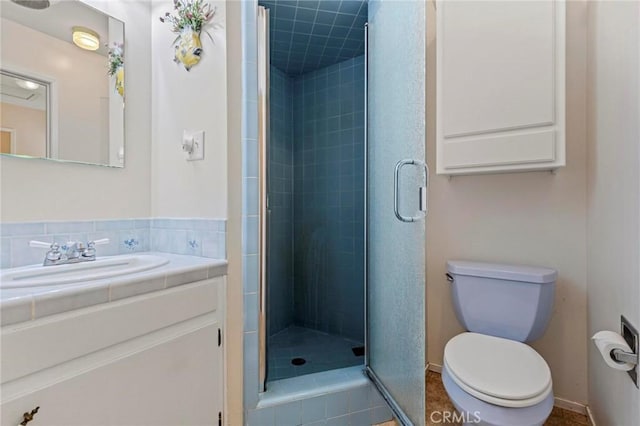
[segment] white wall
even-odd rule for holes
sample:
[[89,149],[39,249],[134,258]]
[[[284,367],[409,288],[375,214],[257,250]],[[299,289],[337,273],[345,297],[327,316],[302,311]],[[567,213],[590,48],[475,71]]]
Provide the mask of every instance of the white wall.
[[[214,21],[222,26],[211,31],[215,44],[203,33],[202,39],[204,51],[201,62],[188,72],[173,62],[172,42],[175,37],[168,24],[162,24],[157,18],[173,7],[171,1],[122,1],[86,0],[88,4],[104,11],[125,22],[127,71],[126,78],[127,105],[125,110],[126,142],[125,169],[115,169],[73,164],[62,164],[48,161],[0,158],[2,183],[1,212],[3,221],[92,219],[151,216],[227,218],[227,98],[225,20],[225,2],[213,2],[218,9]],[[181,149],[182,129],[205,130],[205,161],[186,162]]]
[[[108,139],[102,126],[109,111],[103,108],[104,100],[108,100],[110,80],[106,74],[107,57],[94,52],[83,50],[70,43],[4,18],[1,21],[1,38],[2,64],[4,68],[36,77],[40,76],[55,83],[57,95],[55,101],[58,118],[57,123],[58,159],[79,161],[102,164],[109,160],[104,155],[105,147],[103,141]],[[37,54],[33,49],[37,46]]]
[[[625,315],[636,327],[640,329],[640,275],[639,268],[640,196],[640,92],[640,3],[632,1],[589,2],[588,123],[589,142],[588,159],[588,329],[589,336],[602,329],[618,331],[620,327],[620,314]],[[640,393],[626,374],[606,367],[594,345],[589,344],[588,355],[589,381],[589,404],[598,425],[635,425],[640,417]]]
[[86,1],[90,4],[125,22],[127,42],[126,50],[127,72],[127,104],[125,112],[126,130],[126,168],[118,169],[78,164],[59,163],[47,160],[36,160],[4,157],[0,158],[0,216],[2,221],[69,220],[135,217],[145,217],[150,215],[150,188],[151,88],[151,54],[150,35],[152,19],[148,2]]
[[[547,266],[559,271],[553,316],[546,335],[532,345],[548,362],[552,370],[555,396],[582,403],[587,403],[586,354],[587,346],[586,313],[586,139],[585,128],[586,2],[576,1],[567,4],[567,166],[552,174],[548,172],[453,177],[450,181],[447,177],[431,174],[430,209],[427,227],[427,245],[428,361],[441,365],[444,346],[451,337],[463,331],[454,314],[448,284],[445,278],[445,262],[450,259],[461,259]],[[428,94],[427,119],[428,141],[427,157],[431,170],[435,170],[435,27],[433,6],[429,6],[428,32]]]
[[[174,63],[172,42],[177,36],[170,31],[170,25],[161,23],[157,18],[174,9],[172,1],[165,0],[152,3],[152,62],[153,72],[152,81],[154,101],[153,106],[153,140],[152,149],[153,157],[152,180],[152,215],[163,217],[192,217],[227,218],[227,98],[225,19],[225,3],[221,1],[210,2],[218,9],[214,21],[223,27],[209,30],[215,45],[204,32],[201,38],[204,50],[200,62],[188,72],[180,65]],[[187,162],[181,148],[183,129],[205,131],[205,159],[201,161]]]

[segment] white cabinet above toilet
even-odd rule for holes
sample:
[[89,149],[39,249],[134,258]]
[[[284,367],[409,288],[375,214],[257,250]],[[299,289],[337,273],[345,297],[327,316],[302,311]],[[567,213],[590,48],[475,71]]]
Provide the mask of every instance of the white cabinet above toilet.
[[503,2],[454,1],[437,3],[437,173],[448,175],[555,169],[565,165],[565,5],[563,1]]

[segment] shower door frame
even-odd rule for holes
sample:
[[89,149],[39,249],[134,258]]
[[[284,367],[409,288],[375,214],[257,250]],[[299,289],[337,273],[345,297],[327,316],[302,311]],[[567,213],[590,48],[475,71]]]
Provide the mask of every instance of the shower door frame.
[[268,179],[269,133],[270,129],[269,120],[269,85],[270,74],[269,65],[269,9],[258,5],[257,19],[258,27],[258,65],[258,119],[259,183],[259,260],[259,326],[258,330],[259,340],[259,392],[265,392],[266,388],[267,362],[266,354],[267,346],[267,307],[268,223],[269,216],[268,193]]

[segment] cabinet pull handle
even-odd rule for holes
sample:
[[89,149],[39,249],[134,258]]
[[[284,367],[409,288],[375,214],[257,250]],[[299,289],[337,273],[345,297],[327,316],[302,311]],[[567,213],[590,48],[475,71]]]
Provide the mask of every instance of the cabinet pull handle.
[[29,422],[33,420],[34,416],[38,413],[40,407],[38,406],[34,409],[30,411],[32,412],[25,412],[23,415],[23,421],[18,425],[25,426],[29,423]]

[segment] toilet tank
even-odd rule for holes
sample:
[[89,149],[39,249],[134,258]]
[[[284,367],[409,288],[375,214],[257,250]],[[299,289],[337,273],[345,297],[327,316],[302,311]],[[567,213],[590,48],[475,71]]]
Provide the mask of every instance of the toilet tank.
[[461,261],[448,261],[447,266],[447,278],[450,283],[454,309],[461,324],[469,331],[525,342],[533,341],[541,337],[546,329],[552,314],[557,273],[554,269],[536,267]]

